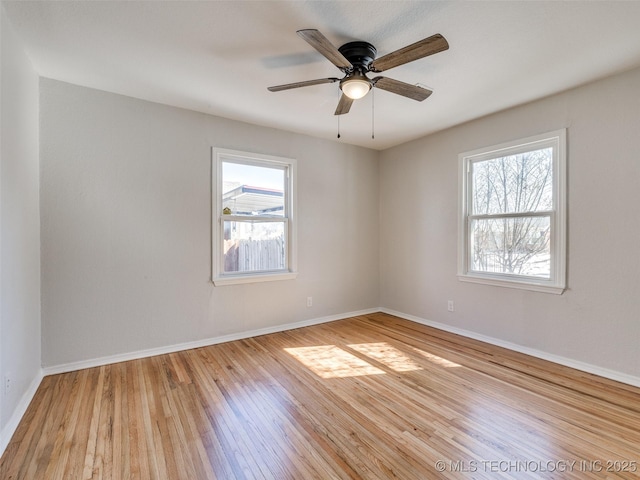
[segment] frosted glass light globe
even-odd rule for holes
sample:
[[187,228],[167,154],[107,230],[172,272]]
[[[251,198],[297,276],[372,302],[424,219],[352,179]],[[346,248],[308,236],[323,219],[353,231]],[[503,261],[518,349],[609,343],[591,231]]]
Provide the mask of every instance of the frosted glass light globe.
[[371,82],[364,76],[353,77],[354,78],[347,79],[340,85],[342,92],[348,97],[354,100],[359,99],[365,96],[369,91],[371,87]]

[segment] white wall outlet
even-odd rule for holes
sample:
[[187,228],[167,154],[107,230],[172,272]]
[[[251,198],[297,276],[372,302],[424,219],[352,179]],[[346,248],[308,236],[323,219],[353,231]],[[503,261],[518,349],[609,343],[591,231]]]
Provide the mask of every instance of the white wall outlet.
[[307,307],[312,307],[313,305],[313,299],[310,295],[308,298],[307,296]]
[[450,312],[454,312],[454,302],[452,300],[448,300],[447,305],[447,310]]
[[4,375],[3,382],[3,388],[4,394],[5,396],[9,394],[11,392],[12,386],[13,381],[12,376],[10,373],[8,373]]

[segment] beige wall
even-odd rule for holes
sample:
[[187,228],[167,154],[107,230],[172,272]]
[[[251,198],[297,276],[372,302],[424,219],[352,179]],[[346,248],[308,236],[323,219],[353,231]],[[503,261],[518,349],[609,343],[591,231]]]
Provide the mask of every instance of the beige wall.
[[[640,172],[638,132],[640,128],[639,69],[444,131],[380,153],[281,131],[236,122],[44,79],[41,83],[41,141],[43,365],[52,366],[202,340],[379,307],[543,354],[623,375],[640,377],[640,358],[637,354],[640,257],[637,253]],[[564,127],[568,128],[568,290],[561,296],[458,282],[457,269],[458,153]],[[210,285],[210,146],[223,147],[297,158],[299,166],[299,277],[295,281],[216,287]],[[447,299],[456,302],[453,314],[446,311]],[[314,296],[314,308],[306,308],[306,296]]]
[[[45,79],[41,79],[41,139],[43,366],[54,366],[209,339],[374,308],[378,306],[378,152],[238,122]],[[211,146],[297,158],[298,198],[298,276],[296,280],[215,287],[211,284]],[[307,296],[313,296],[313,308],[306,307]]]
[[[1,61],[0,185],[0,415],[0,452],[3,451],[41,378],[40,293],[40,252],[38,172],[38,77],[25,53],[22,45],[5,15],[4,7],[0,5],[1,39]],[[10,391],[5,392],[4,383],[7,376],[11,383]]]
[[[380,165],[380,233],[381,307],[429,322],[436,322],[446,326],[588,365],[640,378],[640,356],[637,351],[640,338],[640,223],[640,70],[636,70],[465,124],[383,152]],[[459,282],[457,276],[458,153],[558,129],[568,128],[568,289],[562,296]],[[447,312],[447,299],[455,302],[455,313]]]

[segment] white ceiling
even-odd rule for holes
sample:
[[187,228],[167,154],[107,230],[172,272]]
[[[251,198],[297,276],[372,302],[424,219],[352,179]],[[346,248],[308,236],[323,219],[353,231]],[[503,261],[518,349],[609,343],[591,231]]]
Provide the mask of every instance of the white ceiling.
[[375,141],[372,137],[372,94],[354,103],[350,113],[340,117],[341,142],[383,149],[454,125],[545,96],[640,65],[640,1],[472,1],[431,1],[409,2],[387,1],[233,1],[190,2],[88,1],[3,1],[8,17],[24,43],[35,69],[41,76],[224,117],[336,140],[337,118],[333,114],[340,96],[337,82],[275,93],[267,92],[268,86],[312,79],[343,76],[339,70],[294,33],[301,28],[317,28],[337,47],[348,41],[363,40],[375,45],[380,56],[436,33],[444,35],[451,49],[384,72],[385,76],[431,88],[435,93],[422,103],[375,89]]

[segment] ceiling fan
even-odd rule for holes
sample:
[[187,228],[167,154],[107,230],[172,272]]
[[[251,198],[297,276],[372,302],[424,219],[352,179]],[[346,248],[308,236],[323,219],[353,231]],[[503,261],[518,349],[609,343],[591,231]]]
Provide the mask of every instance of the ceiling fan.
[[389,78],[380,76],[372,78],[366,77],[368,72],[378,73],[449,49],[448,43],[442,35],[436,34],[376,59],[377,50],[372,44],[362,41],[355,41],[347,43],[337,48],[319,31],[315,29],[302,29],[296,33],[344,73],[344,78],[324,78],[268,87],[269,91],[276,92],[291,89],[321,84],[339,82],[342,94],[334,115],[340,115],[348,113],[354,100],[362,98],[374,87],[418,101],[422,101],[431,95],[432,91],[425,88]]

